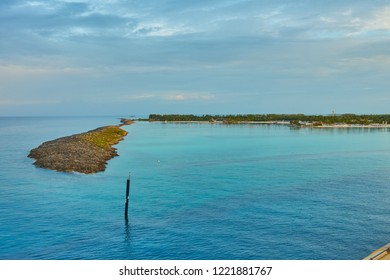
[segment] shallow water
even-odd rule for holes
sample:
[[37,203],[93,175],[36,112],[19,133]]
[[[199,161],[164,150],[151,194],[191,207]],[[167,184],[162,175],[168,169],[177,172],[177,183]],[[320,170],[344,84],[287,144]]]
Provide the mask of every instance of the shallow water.
[[[129,133],[125,140],[117,145],[119,156],[110,161],[106,171],[92,175],[61,173],[34,167],[31,159],[26,157],[29,151],[44,141],[118,122],[118,118],[0,118],[0,259],[361,259],[375,249],[388,243],[390,239],[390,187],[390,131],[385,129],[291,129],[285,126],[257,125],[170,124],[139,122],[125,128]],[[131,171],[131,193],[128,223],[123,218],[126,178]]]

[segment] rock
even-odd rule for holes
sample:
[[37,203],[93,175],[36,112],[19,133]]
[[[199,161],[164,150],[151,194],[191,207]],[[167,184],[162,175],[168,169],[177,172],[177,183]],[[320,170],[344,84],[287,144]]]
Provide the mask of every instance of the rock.
[[123,139],[128,133],[118,126],[105,126],[87,132],[60,138],[50,141],[45,142],[38,147],[30,151],[28,157],[35,159],[34,165],[44,168],[65,172],[78,172],[88,174],[104,171],[108,160],[118,155],[115,148],[113,146]]
[[118,126],[129,125],[130,125],[134,123],[134,121],[130,119],[121,118],[120,120],[121,124]]

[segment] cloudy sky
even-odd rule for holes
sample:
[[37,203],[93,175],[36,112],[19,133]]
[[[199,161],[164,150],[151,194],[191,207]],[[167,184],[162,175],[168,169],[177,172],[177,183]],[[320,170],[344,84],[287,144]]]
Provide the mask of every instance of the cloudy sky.
[[285,113],[328,114],[334,110],[338,113],[390,113],[390,2],[378,0],[207,0],[50,0],[44,1],[0,0],[0,116],[15,115],[125,115],[159,113],[213,113],[217,114],[236,113]]

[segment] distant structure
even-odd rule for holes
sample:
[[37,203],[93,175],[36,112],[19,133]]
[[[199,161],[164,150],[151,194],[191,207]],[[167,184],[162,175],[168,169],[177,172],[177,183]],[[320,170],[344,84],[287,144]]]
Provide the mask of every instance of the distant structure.
[[127,222],[128,218],[128,207],[129,203],[130,189],[130,173],[129,173],[126,184],[126,192],[125,209],[125,219]]

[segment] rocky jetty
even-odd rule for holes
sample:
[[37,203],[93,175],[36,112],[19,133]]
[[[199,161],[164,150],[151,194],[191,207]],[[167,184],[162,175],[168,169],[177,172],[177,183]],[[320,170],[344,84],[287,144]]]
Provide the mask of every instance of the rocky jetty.
[[28,157],[35,159],[34,165],[43,168],[64,172],[76,172],[88,174],[104,171],[108,160],[118,155],[115,148],[113,146],[123,139],[128,133],[119,126],[131,124],[133,122],[126,120],[121,120],[122,124],[117,126],[105,126],[87,132],[60,138],[50,141],[45,142],[38,147],[30,151]]
[[120,120],[121,124],[118,126],[130,125],[134,123],[134,121],[130,119],[121,118]]

